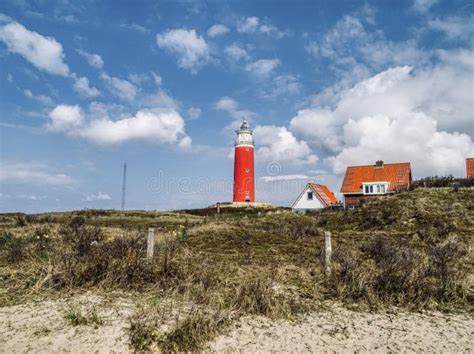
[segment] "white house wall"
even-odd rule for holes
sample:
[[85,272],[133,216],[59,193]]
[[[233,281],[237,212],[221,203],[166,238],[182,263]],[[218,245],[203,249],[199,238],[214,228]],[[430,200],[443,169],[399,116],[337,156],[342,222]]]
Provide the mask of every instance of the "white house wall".
[[[305,210],[309,209],[312,210],[325,208],[325,206],[318,197],[318,195],[309,187],[307,187],[301,197],[296,203],[293,207],[294,210]],[[313,199],[308,201],[307,196],[307,192],[312,190],[313,194]]]

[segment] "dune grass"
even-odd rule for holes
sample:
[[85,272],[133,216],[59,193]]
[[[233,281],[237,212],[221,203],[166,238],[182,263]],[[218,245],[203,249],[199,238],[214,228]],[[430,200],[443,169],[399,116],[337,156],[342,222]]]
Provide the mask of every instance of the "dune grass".
[[[474,188],[462,188],[456,191],[452,188],[420,189],[410,192],[374,200],[355,210],[325,212],[312,215],[296,215],[286,210],[237,212],[216,215],[214,210],[192,214],[184,212],[141,212],[93,211],[26,216],[21,214],[0,215],[0,278],[5,285],[0,294],[0,306],[22,302],[40,294],[62,293],[81,289],[116,290],[147,296],[159,294],[157,301],[136,312],[130,319],[129,333],[132,347],[140,351],[155,345],[166,351],[190,351],[204,348],[205,343],[242,315],[260,315],[272,318],[292,318],[317,308],[324,300],[335,300],[373,310],[395,305],[414,310],[427,308],[469,310],[474,299],[472,292],[473,256]],[[325,229],[333,232],[333,273],[325,278],[322,260]],[[148,226],[156,229],[156,246],[153,260],[145,260],[146,239],[145,231]],[[163,303],[170,300],[178,314],[164,317]],[[182,228],[187,229],[187,238],[180,237]],[[123,231],[109,235],[108,228]]]

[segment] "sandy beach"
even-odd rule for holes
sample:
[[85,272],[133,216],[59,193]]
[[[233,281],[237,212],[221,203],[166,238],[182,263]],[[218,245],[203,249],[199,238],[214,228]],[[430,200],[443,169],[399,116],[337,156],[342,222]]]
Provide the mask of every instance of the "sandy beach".
[[[226,333],[217,337],[206,346],[206,351],[223,352],[355,352],[417,352],[421,351],[436,352],[474,352],[474,317],[469,314],[446,314],[437,312],[412,313],[403,311],[390,313],[368,313],[351,311],[337,304],[330,304],[327,309],[309,314],[297,321],[273,321],[264,317],[245,317],[232,325]],[[99,325],[83,325],[73,326],[63,317],[71,301],[53,300],[0,308],[0,352],[5,353],[30,353],[71,352],[75,353],[98,352],[131,352],[127,330],[128,318],[136,308],[132,303],[122,299],[118,301],[109,301],[100,297],[81,297],[72,302],[83,309],[95,307],[103,323]],[[158,351],[157,347],[152,347],[152,351]]]

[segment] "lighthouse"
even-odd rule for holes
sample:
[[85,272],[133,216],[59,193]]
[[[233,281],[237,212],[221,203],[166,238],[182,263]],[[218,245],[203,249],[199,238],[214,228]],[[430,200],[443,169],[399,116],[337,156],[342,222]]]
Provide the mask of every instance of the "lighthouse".
[[233,201],[235,203],[255,203],[254,176],[254,153],[253,134],[246,119],[244,118],[238,130],[236,130],[237,137],[235,143],[234,178]]

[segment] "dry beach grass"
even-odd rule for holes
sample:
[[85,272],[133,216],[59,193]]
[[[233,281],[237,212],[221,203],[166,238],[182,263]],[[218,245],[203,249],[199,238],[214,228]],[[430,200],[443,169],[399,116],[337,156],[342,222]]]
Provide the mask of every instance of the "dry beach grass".
[[[237,336],[248,337],[235,329],[236,323],[251,327],[255,317],[277,332],[294,321],[304,326],[302,333],[317,325],[318,313],[328,322],[331,307],[344,308],[356,319],[391,311],[418,318],[412,311],[449,311],[453,322],[460,320],[460,326],[449,329],[463,333],[465,324],[472,323],[474,261],[472,256],[474,220],[474,188],[423,189],[371,201],[359,209],[343,212],[325,212],[313,215],[296,215],[284,210],[236,210],[215,215],[215,210],[168,212],[142,212],[90,211],[36,215],[6,214],[0,216],[0,275],[3,285],[0,295],[1,315],[15,322],[12,309],[25,316],[31,307],[40,312],[50,307],[56,319],[62,308],[69,309],[69,318],[63,316],[58,321],[67,323],[67,328],[87,328],[86,332],[106,330],[111,323],[119,323],[113,333],[124,333],[126,340],[96,345],[98,350],[126,348],[132,350],[192,351],[204,348],[222,350],[227,338],[233,338],[229,347],[238,350],[243,343]],[[333,232],[333,273],[326,279],[322,262],[324,230]],[[145,230],[153,226],[157,232],[155,255],[151,261],[144,260],[146,245]],[[54,323],[34,330],[50,339],[57,335],[58,327]],[[15,349],[13,338],[1,336],[0,347]],[[30,337],[19,335],[18,351],[25,349]],[[65,307],[64,302],[80,301],[86,308]],[[246,349],[267,351],[279,348],[250,346]],[[112,304],[119,314],[110,315],[106,304]],[[432,312],[434,320],[442,322],[440,312]],[[14,334],[21,330],[13,326],[4,333]],[[448,347],[456,350],[473,350],[467,344],[463,347]],[[390,350],[412,349],[394,346]],[[96,298],[102,299],[90,310]],[[68,341],[75,336],[67,332]],[[253,340],[260,337],[257,329]],[[366,350],[378,349],[371,345]]]

